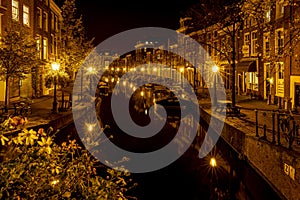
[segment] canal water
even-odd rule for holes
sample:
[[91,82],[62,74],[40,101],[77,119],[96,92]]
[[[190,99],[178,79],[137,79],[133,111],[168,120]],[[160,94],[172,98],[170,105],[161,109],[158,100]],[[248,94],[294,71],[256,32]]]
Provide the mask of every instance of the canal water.
[[[208,127],[204,120],[200,120],[200,126],[197,135],[192,144],[183,154],[179,159],[167,166],[156,171],[145,173],[132,173],[131,176],[134,182],[139,184],[127,193],[128,196],[135,197],[140,200],[233,200],[251,200],[270,199],[275,200],[280,199],[275,191],[249,163],[233,150],[221,137],[211,152],[205,157],[200,159],[198,155],[198,151],[206,134]],[[154,151],[161,148],[172,140],[177,133],[179,125],[183,125],[179,118],[181,111],[173,108],[171,113],[167,110],[168,117],[164,127],[158,134],[149,138],[138,138],[129,136],[120,129],[114,120],[113,116],[109,107],[110,103],[110,97],[106,98],[102,98],[100,106],[96,106],[97,109],[98,119],[101,119],[101,124],[109,125],[109,129],[104,131],[107,136],[114,136],[110,141],[119,147],[128,151],[139,153]],[[142,104],[139,107],[145,108],[145,101],[140,102],[131,100],[129,107],[130,113],[132,118],[135,123],[141,126],[145,126],[149,123],[149,119],[148,115],[144,113],[145,109],[140,112],[139,109],[135,109],[136,105]],[[59,132],[57,137],[60,141],[72,139],[80,141],[74,124],[71,124]],[[216,159],[216,167],[211,165],[211,158]],[[198,121],[192,123],[198,125]]]
[[[222,139],[219,139],[214,149],[207,157],[200,159],[198,156],[197,146],[195,143],[177,160],[168,166],[156,171],[145,173],[133,173],[131,176],[134,182],[139,184],[127,193],[128,196],[135,197],[140,200],[209,200],[213,199],[234,200],[251,200],[270,199],[275,200],[280,199],[276,192],[272,188],[245,160],[241,160],[238,155],[233,152]],[[60,142],[65,140],[74,139],[79,140],[74,123],[61,130],[57,137]],[[217,166],[213,168],[210,164],[211,157],[216,158]],[[200,128],[200,131],[205,131],[205,128]]]

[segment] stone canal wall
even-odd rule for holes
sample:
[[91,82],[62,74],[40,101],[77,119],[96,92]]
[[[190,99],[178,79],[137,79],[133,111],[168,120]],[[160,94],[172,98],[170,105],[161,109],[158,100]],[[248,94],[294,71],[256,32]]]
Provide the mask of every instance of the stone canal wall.
[[[299,153],[277,145],[255,136],[255,127],[248,124],[244,124],[243,121],[235,117],[227,117],[221,134],[222,139],[235,151],[239,154],[239,159],[247,161],[257,172],[258,174],[262,176],[278,194],[282,199],[295,200],[300,200],[300,157]],[[214,113],[212,117],[211,110],[207,110],[201,109],[201,120],[203,120],[209,124],[211,117],[218,119],[218,115]],[[213,129],[218,129],[221,122],[217,120],[216,124],[212,124]]]

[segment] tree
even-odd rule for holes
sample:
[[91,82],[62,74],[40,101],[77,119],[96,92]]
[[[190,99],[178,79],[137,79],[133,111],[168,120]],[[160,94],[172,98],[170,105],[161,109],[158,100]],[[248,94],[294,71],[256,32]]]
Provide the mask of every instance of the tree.
[[244,20],[246,16],[241,12],[241,8],[243,4],[243,0],[239,1],[235,0],[229,1],[225,1],[219,0],[215,1],[207,0],[200,3],[196,4],[187,10],[185,15],[192,18],[193,22],[193,30],[202,30],[211,28],[224,34],[223,39],[220,45],[216,47],[212,44],[210,40],[205,39],[198,41],[201,44],[218,52],[220,58],[227,60],[230,65],[232,69],[231,79],[232,81],[232,92],[231,96],[232,100],[232,104],[233,110],[236,106],[235,85],[235,77],[237,54],[237,40],[239,33],[242,28]]
[[77,13],[76,4],[75,0],[65,0],[62,9],[62,17],[63,19],[61,29],[62,34],[62,38],[63,46],[62,44],[63,61],[62,61],[65,67],[65,71],[69,74],[70,78],[73,80],[75,74],[78,70],[86,56],[92,48],[92,44],[93,40],[88,40],[86,36],[85,30],[82,18],[82,16]]
[[14,29],[6,30],[1,40],[0,51],[0,79],[5,81],[5,108],[6,113],[9,102],[8,96],[9,94],[8,89],[9,82],[11,78],[25,79],[27,74],[31,73],[31,67],[38,64],[38,54],[35,41],[31,38],[29,33],[26,30],[16,31]]

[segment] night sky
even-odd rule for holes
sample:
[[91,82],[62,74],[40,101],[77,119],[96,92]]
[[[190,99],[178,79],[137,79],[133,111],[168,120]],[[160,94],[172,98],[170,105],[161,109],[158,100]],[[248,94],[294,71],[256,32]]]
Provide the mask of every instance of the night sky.
[[[77,0],[78,10],[83,16],[85,25],[89,38],[95,37],[95,45],[110,37],[120,32],[139,27],[161,27],[175,30],[179,28],[179,19],[183,12],[186,8],[199,0],[154,0],[148,1],[126,0],[109,0],[105,1],[101,0]],[[64,0],[57,0],[59,5]]]

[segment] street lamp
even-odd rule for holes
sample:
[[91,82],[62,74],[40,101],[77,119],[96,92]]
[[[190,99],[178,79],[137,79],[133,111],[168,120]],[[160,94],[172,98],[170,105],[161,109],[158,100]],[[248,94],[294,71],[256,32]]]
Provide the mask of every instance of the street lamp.
[[212,167],[216,167],[217,165],[216,159],[213,157],[210,159],[210,166]]
[[88,67],[87,70],[87,72],[90,77],[90,93],[92,96],[92,75],[95,75],[96,73],[96,71],[94,67]]
[[217,74],[219,70],[219,67],[215,65],[213,67],[212,65],[212,70],[214,78],[213,86],[214,88],[214,95],[213,99],[214,97],[213,101],[213,105],[216,106],[217,104],[217,97],[216,86],[216,82]]
[[52,70],[55,72],[54,77],[54,94],[53,107],[52,111],[53,113],[57,113],[57,71],[59,70],[60,66],[60,64],[58,63],[52,63],[51,66],[52,66]]

